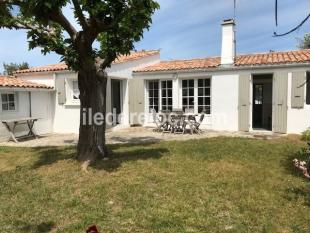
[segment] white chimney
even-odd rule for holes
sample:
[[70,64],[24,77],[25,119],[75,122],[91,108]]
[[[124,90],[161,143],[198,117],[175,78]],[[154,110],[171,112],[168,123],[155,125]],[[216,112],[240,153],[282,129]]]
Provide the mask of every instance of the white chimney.
[[236,50],[235,31],[235,21],[232,19],[227,19],[229,20],[224,20],[222,24],[222,41],[221,60],[221,64],[222,66],[226,66],[233,65],[234,63],[235,58],[236,54]]

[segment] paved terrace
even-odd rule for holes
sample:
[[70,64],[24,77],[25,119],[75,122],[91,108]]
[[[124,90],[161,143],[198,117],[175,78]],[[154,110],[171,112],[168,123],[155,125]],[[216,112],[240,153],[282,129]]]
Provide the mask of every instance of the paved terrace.
[[[218,131],[204,130],[202,134],[198,135],[199,134],[190,135],[192,134],[178,134],[162,133],[154,132],[153,128],[141,127],[131,127],[133,128],[128,128],[113,130],[108,130],[106,134],[107,144],[128,143],[137,144],[158,142],[164,140],[166,141],[196,139],[209,138],[222,136],[227,137],[243,137],[248,138],[271,139],[278,138],[284,135],[276,134],[269,132],[260,132],[250,133],[238,132]],[[0,146],[34,147],[59,146],[65,146],[76,145],[78,140],[78,134],[49,134],[41,136],[37,139],[22,141],[18,143],[10,142],[6,142],[0,143]]]

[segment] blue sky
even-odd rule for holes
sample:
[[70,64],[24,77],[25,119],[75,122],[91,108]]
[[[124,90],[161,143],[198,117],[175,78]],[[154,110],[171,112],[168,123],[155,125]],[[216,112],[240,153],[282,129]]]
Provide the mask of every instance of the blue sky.
[[[161,57],[163,60],[196,58],[220,55],[221,43],[221,29],[220,25],[223,19],[230,18],[233,16],[233,0],[158,0],[162,8],[153,16],[153,24],[149,31],[145,32],[144,37],[141,42],[137,43],[136,49],[161,49]],[[272,37],[274,30],[280,33],[285,32],[298,24],[310,11],[310,0],[279,0],[279,25],[276,29],[274,18],[274,0],[237,0],[237,51],[239,54],[259,52],[263,52],[271,50],[279,51],[296,49],[297,42],[296,37],[302,37],[304,33],[310,32],[310,20],[298,31],[288,36],[276,38]],[[0,30],[0,73],[2,70],[2,62],[21,62],[26,61],[32,66],[42,65],[59,62],[59,56],[55,54],[50,54],[46,56],[42,56],[39,49],[28,51],[28,45],[26,41],[26,35],[24,31],[18,31]]]

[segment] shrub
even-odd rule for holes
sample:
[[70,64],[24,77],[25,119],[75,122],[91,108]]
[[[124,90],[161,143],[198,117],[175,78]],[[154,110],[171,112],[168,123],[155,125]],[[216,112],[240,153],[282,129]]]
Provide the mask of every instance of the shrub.
[[310,129],[307,130],[302,133],[301,139],[304,141],[310,141]]

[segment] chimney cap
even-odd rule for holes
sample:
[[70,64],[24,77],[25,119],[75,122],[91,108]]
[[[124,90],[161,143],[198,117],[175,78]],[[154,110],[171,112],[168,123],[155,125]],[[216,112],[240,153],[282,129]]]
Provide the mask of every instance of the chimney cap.
[[235,20],[233,19],[225,19],[224,21],[223,19],[222,25],[232,25],[230,24],[235,25]]

